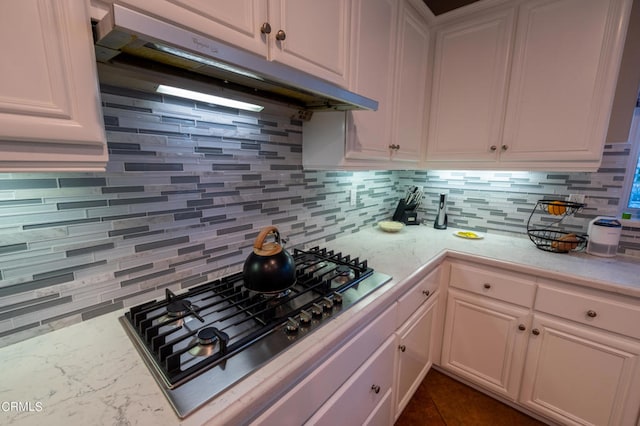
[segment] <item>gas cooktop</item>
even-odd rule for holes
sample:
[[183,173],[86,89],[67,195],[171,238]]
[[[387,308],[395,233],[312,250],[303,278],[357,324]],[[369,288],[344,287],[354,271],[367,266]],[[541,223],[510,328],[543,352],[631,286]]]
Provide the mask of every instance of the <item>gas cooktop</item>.
[[192,288],[181,294],[175,294],[167,289],[164,298],[133,307],[120,320],[153,375],[179,416],[184,417],[299,341],[388,281],[391,277],[374,271],[365,261],[316,247],[306,251],[295,249],[293,255],[296,265],[296,285],[281,293],[267,295],[247,290],[243,285],[243,274],[239,273]]

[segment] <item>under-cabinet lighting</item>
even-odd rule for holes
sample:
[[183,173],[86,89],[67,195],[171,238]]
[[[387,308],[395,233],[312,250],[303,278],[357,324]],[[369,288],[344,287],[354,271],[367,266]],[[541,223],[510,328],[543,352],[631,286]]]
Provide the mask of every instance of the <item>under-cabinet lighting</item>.
[[169,95],[196,100],[218,105],[254,112],[261,112],[264,108],[263,106],[249,103],[226,98],[212,95],[200,92],[193,91],[165,85],[159,85],[155,92]]
[[256,74],[246,70],[232,66],[232,65],[218,61],[178,49],[160,44],[150,43],[145,46],[147,46],[172,55],[216,68],[225,71],[240,75],[257,80],[264,81],[264,79]]

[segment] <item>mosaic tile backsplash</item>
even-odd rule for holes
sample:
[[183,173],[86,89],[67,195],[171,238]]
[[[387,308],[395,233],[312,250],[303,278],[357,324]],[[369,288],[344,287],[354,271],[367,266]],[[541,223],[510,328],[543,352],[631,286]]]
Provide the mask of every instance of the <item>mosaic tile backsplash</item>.
[[[288,247],[329,240],[340,234],[371,225],[386,217],[398,185],[392,172],[302,172],[302,123],[285,117],[254,114],[173,98],[102,87],[102,100],[110,157],[106,173],[32,174],[0,174],[0,339],[5,344],[161,296],[165,288],[176,290],[239,271],[261,227],[274,224],[288,240]],[[349,194],[353,188],[357,193],[357,206],[350,206]]]
[[[438,192],[447,192],[450,225],[483,231],[525,235],[527,218],[537,199],[579,193],[588,195],[586,211],[566,223],[573,229],[586,231],[586,222],[597,214],[616,214],[629,150],[624,144],[607,147],[603,167],[598,173],[558,173],[422,171],[324,172],[302,171],[302,123],[287,117],[248,113],[175,98],[102,86],[102,101],[111,160],[105,173],[31,174],[0,174],[0,346],[162,296],[165,288],[178,290],[239,271],[260,228],[276,224],[291,246],[326,242],[345,232],[355,232],[390,217],[398,199],[411,184],[423,187],[427,196],[420,210],[421,220],[433,221]],[[640,254],[640,232],[626,228],[620,252]],[[356,206],[351,207],[349,197],[352,188],[358,193]]]

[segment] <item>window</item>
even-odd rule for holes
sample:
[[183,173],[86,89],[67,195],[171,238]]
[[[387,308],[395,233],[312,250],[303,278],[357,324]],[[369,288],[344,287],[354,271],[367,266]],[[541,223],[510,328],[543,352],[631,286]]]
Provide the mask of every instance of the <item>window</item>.
[[628,194],[627,202],[622,206],[624,212],[632,213],[633,219],[640,219],[640,106],[634,112],[631,128],[629,141],[631,146],[630,156],[627,171],[625,190],[625,194]]

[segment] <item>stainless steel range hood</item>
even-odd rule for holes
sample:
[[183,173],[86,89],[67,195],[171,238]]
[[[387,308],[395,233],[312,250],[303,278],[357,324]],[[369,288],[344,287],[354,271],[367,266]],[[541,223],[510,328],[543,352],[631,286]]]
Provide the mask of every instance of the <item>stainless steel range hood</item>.
[[321,79],[287,66],[267,60],[263,57],[184,29],[119,5],[113,5],[110,11],[95,27],[95,47],[97,60],[114,66],[133,67],[177,74],[181,77],[193,78],[215,85],[285,103],[294,107],[310,111],[339,111],[359,109],[376,110],[378,106],[377,101],[364,97]]

